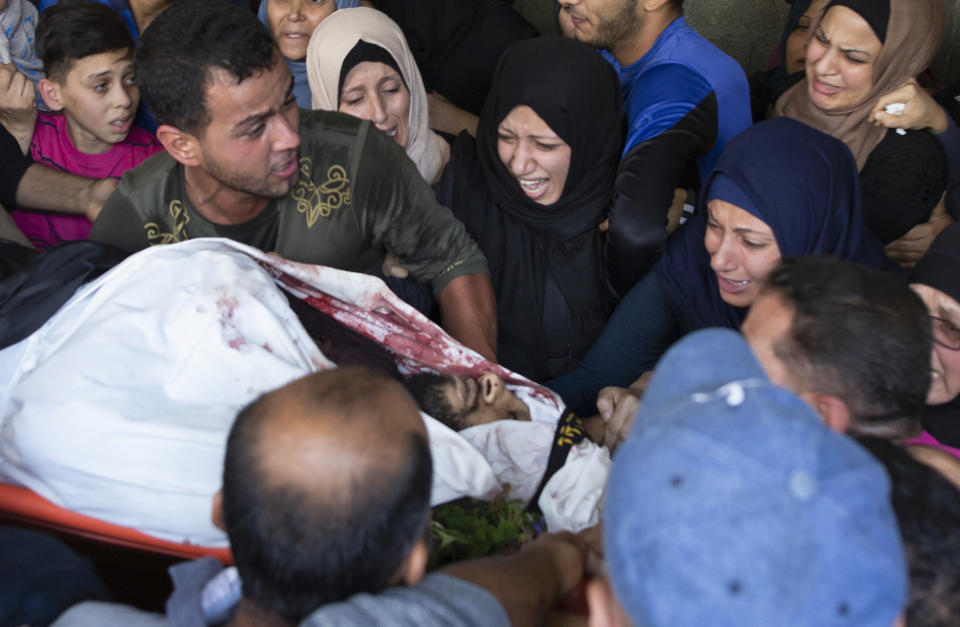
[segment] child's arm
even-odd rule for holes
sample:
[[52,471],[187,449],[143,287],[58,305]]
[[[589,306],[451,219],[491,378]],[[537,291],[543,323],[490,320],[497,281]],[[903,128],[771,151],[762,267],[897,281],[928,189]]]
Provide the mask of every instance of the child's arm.
[[16,70],[15,64],[0,64],[0,122],[16,139],[23,153],[27,154],[32,140],[37,114],[34,85],[31,80]]

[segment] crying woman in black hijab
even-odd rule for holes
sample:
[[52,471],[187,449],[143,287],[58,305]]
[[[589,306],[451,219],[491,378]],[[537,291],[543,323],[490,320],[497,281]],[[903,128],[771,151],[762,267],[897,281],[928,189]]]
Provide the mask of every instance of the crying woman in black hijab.
[[623,138],[620,88],[615,71],[600,55],[579,41],[551,37],[518,42],[506,50],[498,66],[480,118],[476,140],[463,133],[456,139],[450,164],[440,185],[440,198],[462,220],[488,259],[498,303],[498,354],[502,364],[532,379],[541,381],[571,369],[601,331],[614,303],[603,260],[601,223],[606,217]]

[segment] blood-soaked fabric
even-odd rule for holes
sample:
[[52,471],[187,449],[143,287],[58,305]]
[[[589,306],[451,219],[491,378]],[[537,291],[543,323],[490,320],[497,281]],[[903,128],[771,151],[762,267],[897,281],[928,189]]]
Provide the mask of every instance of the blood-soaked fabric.
[[354,365],[364,366],[384,373],[398,380],[402,378],[396,366],[394,359],[383,346],[359,334],[297,297],[285,292],[290,306],[307,332],[315,342],[322,353],[339,366]]

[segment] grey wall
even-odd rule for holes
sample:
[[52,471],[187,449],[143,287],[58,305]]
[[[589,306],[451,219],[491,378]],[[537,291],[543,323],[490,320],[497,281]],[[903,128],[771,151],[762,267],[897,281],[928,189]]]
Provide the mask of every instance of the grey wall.
[[[684,7],[687,19],[701,34],[739,61],[748,74],[764,67],[770,53],[777,45],[780,31],[787,15],[788,5],[782,0],[685,0]],[[943,46],[933,66],[934,73],[942,86],[960,79],[960,0],[946,0],[948,7],[948,16]],[[553,33],[552,0],[515,0],[515,7],[544,33]]]

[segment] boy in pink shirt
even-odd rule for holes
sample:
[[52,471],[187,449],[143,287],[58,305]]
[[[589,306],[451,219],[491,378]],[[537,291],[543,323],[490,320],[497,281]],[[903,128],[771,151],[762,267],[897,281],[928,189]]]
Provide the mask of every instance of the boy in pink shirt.
[[[43,62],[47,77],[39,82],[40,96],[53,113],[38,113],[30,150],[35,162],[90,178],[117,178],[163,148],[153,135],[133,125],[139,101],[139,91],[134,79],[132,63],[133,42],[120,16],[106,6],[96,3],[66,0],[45,10],[40,18],[36,34],[36,50]],[[39,248],[45,248],[63,241],[88,238],[92,223],[83,216],[31,211],[13,211],[12,215],[19,228]]]

